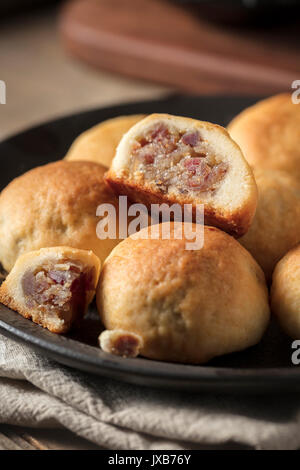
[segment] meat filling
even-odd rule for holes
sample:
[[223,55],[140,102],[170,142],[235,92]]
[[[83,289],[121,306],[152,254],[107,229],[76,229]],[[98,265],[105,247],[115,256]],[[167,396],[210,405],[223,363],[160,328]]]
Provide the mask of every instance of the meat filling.
[[32,308],[35,307],[45,313],[56,315],[66,320],[83,315],[85,310],[86,305],[87,293],[93,289],[93,273],[91,269],[84,268],[80,262],[63,261],[60,263],[52,263],[50,262],[46,265],[40,267],[33,272],[28,270],[24,276],[22,282],[22,286],[28,307]]
[[180,193],[214,191],[223,179],[228,169],[228,164],[223,162],[218,162],[216,157],[207,141],[202,138],[198,130],[193,131],[181,132],[174,130],[171,131],[167,126],[162,123],[156,126],[134,142],[132,149],[131,173],[138,177],[155,185],[157,189],[164,193],[168,193],[169,189],[175,189]]

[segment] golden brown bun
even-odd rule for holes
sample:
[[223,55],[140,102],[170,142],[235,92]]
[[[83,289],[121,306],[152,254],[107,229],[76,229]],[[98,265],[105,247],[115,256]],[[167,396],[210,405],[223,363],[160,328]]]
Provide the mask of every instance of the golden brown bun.
[[272,97],[259,102],[253,106],[246,109],[241,113],[229,124],[228,129],[231,136],[240,146],[248,162],[254,167],[282,170],[300,178],[300,105],[293,104],[290,93],[284,93]]
[[276,316],[282,328],[287,334],[296,339],[300,339],[300,244],[286,254],[277,265],[273,274],[273,281],[271,291],[271,301],[272,311]]
[[[140,353],[147,358],[185,363],[203,363],[216,356],[244,349],[259,342],[269,321],[268,295],[263,272],[248,252],[232,237],[216,228],[205,226],[204,231],[204,248],[192,251],[186,249],[187,239],[143,239],[149,233],[147,228],[121,242],[112,252],[104,264],[97,291],[97,305],[104,326],[109,330],[122,330],[141,336],[143,344]],[[176,237],[183,224],[176,222],[171,225],[171,231]],[[195,231],[195,224],[184,224],[189,228]]]
[[[204,215],[206,224],[216,226],[236,236],[240,236],[247,232],[255,212],[257,200],[257,190],[255,181],[251,170],[238,147],[233,141],[225,129],[216,125],[187,118],[162,114],[153,114],[140,121],[124,135],[118,147],[110,169],[105,176],[106,181],[117,194],[127,195],[132,201],[145,204],[149,209],[152,204],[166,203],[170,204],[177,203],[181,206],[185,204],[191,204],[193,208],[194,222],[197,204],[204,204]],[[162,190],[160,184],[164,176],[165,170],[155,178],[147,179],[147,172],[155,170],[159,154],[155,155],[155,162],[145,164],[145,169],[136,168],[132,155],[133,149],[158,126],[166,127],[172,137],[180,135],[193,134],[200,136],[199,144],[203,146],[203,153],[199,150],[197,158],[190,158],[192,154],[187,152],[180,155],[181,160],[173,164],[166,155],[163,163],[168,165],[167,172],[177,168],[181,173],[174,183],[168,183],[167,187]],[[185,158],[190,161],[206,162],[205,151],[212,158],[214,163],[208,162],[214,170],[222,165],[226,166],[225,175],[222,176],[222,181],[215,187],[200,190],[188,189],[191,180],[188,175],[189,170],[183,169]],[[184,178],[188,177],[185,188],[180,187]],[[204,164],[205,168],[210,169],[209,165]],[[199,177],[205,181],[203,174]]]
[[300,241],[300,186],[298,180],[292,177],[285,172],[273,170],[261,170],[257,169],[254,171],[259,193],[259,200],[255,216],[251,227],[246,235],[238,240],[253,256],[260,265],[264,271],[267,279],[270,280],[274,268],[279,259],[290,249]]
[[79,135],[75,140],[69,150],[65,158],[68,160],[76,160],[92,161],[103,165],[109,167],[114,156],[118,144],[122,137],[132,126],[145,117],[144,115],[131,115],[127,116],[119,116],[102,122]]
[[[82,318],[94,296],[100,273],[100,261],[92,252],[68,247],[51,247],[27,253],[19,257],[13,268],[0,288],[0,302],[35,322],[55,333],[65,333],[76,322]],[[43,277],[37,279],[35,275]],[[50,277],[47,276],[50,271]]]
[[117,208],[118,200],[102,180],[105,170],[103,166],[90,162],[72,162],[61,161],[38,167],[13,180],[2,192],[0,196],[0,261],[6,270],[10,271],[19,255],[39,248],[62,245],[91,250],[103,261],[113,248],[121,240],[99,240],[96,233],[96,226],[100,219],[96,215],[96,207],[102,203],[113,203]]

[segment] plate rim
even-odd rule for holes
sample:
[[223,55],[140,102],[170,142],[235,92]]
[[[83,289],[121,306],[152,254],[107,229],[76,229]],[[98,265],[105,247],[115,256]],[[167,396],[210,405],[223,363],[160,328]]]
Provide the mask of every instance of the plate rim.
[[[300,384],[300,374],[297,367],[278,367],[260,368],[222,367],[203,364],[195,365],[175,363],[138,358],[124,358],[108,354],[95,347],[62,335],[55,335],[42,327],[21,316],[16,312],[1,304],[0,305],[0,331],[6,336],[11,337],[44,352],[47,357],[53,358],[61,364],[65,364],[64,359],[72,361],[71,368],[86,370],[86,368],[77,367],[72,363],[79,360],[81,364],[92,366],[92,372],[99,376],[106,375],[113,377],[115,372],[122,374],[133,374],[145,378],[161,380],[163,375],[165,380],[183,382],[178,384],[179,388],[186,388],[184,382],[187,381],[198,389],[202,386],[209,385],[213,386],[222,385],[227,381],[230,388],[235,388],[235,385],[253,386],[257,390],[282,385],[281,380],[286,380],[285,387]],[[11,324],[13,323],[2,318],[3,312],[16,318],[18,323],[24,324],[24,328]],[[30,329],[36,330],[31,334]],[[43,335],[50,337],[43,339]],[[37,330],[40,335],[36,335]]]

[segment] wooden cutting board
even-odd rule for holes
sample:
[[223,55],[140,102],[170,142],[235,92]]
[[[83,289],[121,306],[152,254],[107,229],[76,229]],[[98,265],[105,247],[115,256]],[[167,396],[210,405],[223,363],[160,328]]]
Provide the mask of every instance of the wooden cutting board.
[[97,67],[130,76],[168,84],[189,92],[270,93],[290,89],[292,82],[300,77],[299,23],[267,28],[245,28],[210,22],[202,17],[199,12],[161,0],[72,0],[62,9],[60,20],[60,28],[63,44],[69,53]]

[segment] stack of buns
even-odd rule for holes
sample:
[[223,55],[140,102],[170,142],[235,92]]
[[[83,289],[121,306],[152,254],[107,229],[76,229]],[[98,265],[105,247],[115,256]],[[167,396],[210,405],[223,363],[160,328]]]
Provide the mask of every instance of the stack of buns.
[[[64,333],[81,321],[95,294],[104,330],[98,339],[103,351],[125,357],[143,356],[151,359],[194,364],[205,363],[214,357],[242,350],[258,343],[267,329],[270,317],[268,285],[271,285],[271,310],[285,331],[296,338],[300,333],[300,237],[300,107],[292,103],[290,94],[282,94],[265,100],[244,111],[231,122],[227,130],[217,125],[193,119],[164,114],[121,116],[100,124],[78,137],[63,160],[33,169],[10,183],[0,194],[0,261],[8,274],[0,289],[0,302],[55,333]],[[133,208],[138,203],[150,211],[154,205],[180,208],[181,216],[170,223],[156,220],[123,240],[119,233],[127,233],[127,224],[119,212],[119,196],[126,196]],[[116,219],[115,236],[100,239],[97,230],[98,219],[97,206],[112,205]],[[192,248],[187,247],[200,234],[201,241]],[[189,219],[182,218],[188,205]],[[197,218],[201,208],[203,217]]]

